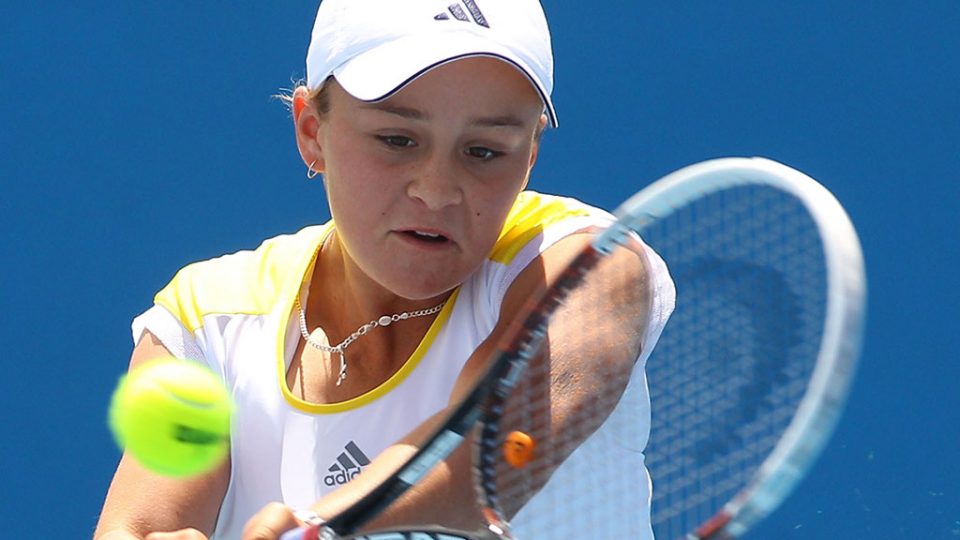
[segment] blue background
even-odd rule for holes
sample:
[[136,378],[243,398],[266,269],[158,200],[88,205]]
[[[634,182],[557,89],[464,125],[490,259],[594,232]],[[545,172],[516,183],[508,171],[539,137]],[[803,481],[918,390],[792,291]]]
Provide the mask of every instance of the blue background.
[[[570,194],[609,208],[643,185],[683,165],[722,155],[765,155],[799,168],[825,183],[846,206],[862,237],[870,280],[870,309],[862,366],[845,416],[820,463],[793,497],[749,538],[954,538],[960,536],[960,415],[956,281],[960,150],[960,4],[954,0],[864,2],[812,0],[794,3],[753,0],[718,2],[569,2],[545,0],[554,35],[560,129],[548,133],[532,187]],[[303,75],[302,62],[316,4],[310,0],[251,4],[212,2],[4,2],[0,36],[0,252],[3,442],[0,538],[23,538],[33,529],[67,538],[89,537],[118,455],[105,426],[106,402],[130,352],[129,319],[149,305],[153,294],[185,263],[256,245],[264,238],[328,218],[320,183],[308,183],[295,147],[288,113],[272,95]]]

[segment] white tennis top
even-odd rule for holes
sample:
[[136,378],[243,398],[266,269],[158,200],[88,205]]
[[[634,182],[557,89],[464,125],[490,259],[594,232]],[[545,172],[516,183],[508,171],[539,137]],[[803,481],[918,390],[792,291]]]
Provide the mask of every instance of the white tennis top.
[[[318,405],[300,400],[287,388],[285,375],[301,335],[293,302],[332,223],[269,239],[254,250],[240,252],[186,266],[155,296],[155,305],[132,322],[135,342],[149,329],[175,356],[201,361],[222,377],[237,405],[231,432],[231,476],[213,539],[238,539],[246,521],[270,501],[281,501],[297,509],[308,506],[360,472],[372,458],[447,404],[454,382],[468,357],[495,327],[504,293],[520,272],[545,249],[567,235],[611,223],[610,214],[574,200],[527,191],[519,197],[490,256],[452,295],[413,354],[396,374],[380,386],[350,401]],[[555,474],[548,485],[514,520],[519,535],[526,523],[549,515],[550,486],[563,487],[567,479],[582,474],[609,476],[610,483],[630,480],[638,511],[633,516],[598,516],[593,510],[589,519],[624,520],[625,538],[649,538],[649,482],[642,455],[649,431],[649,401],[643,367],[674,305],[673,284],[661,259],[648,247],[648,261],[653,273],[653,311],[640,361],[618,411],[630,422],[610,422],[591,436]],[[621,451],[623,467],[608,471],[589,470],[589,453]],[[591,530],[577,526],[575,516],[560,516],[572,520],[571,531]]]

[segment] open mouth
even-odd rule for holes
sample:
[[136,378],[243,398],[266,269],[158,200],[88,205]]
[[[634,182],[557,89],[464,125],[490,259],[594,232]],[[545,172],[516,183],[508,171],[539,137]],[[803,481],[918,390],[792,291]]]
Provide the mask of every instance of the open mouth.
[[419,241],[430,243],[443,243],[448,241],[448,238],[441,234],[412,230],[403,231],[403,234]]

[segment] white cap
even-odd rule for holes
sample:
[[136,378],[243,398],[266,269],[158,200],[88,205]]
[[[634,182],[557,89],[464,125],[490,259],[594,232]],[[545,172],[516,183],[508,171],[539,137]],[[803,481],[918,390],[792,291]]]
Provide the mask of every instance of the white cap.
[[311,90],[319,87],[332,74],[345,91],[362,101],[378,101],[386,98],[431,69],[452,61],[469,56],[488,56],[507,61],[525,74],[539,92],[552,127],[559,124],[550,97],[553,87],[553,60],[549,30],[540,0],[323,0],[318,10],[306,59],[307,85]]

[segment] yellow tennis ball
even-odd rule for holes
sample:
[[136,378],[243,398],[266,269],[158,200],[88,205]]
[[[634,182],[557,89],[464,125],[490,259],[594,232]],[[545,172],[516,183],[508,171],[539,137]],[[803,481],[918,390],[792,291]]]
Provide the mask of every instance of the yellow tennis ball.
[[220,464],[228,453],[230,420],[233,407],[229,394],[221,380],[211,371],[195,362],[167,357],[149,361],[122,377],[112,397],[109,411],[108,422],[118,444],[145,467],[161,475],[173,477],[188,477],[208,471]]

